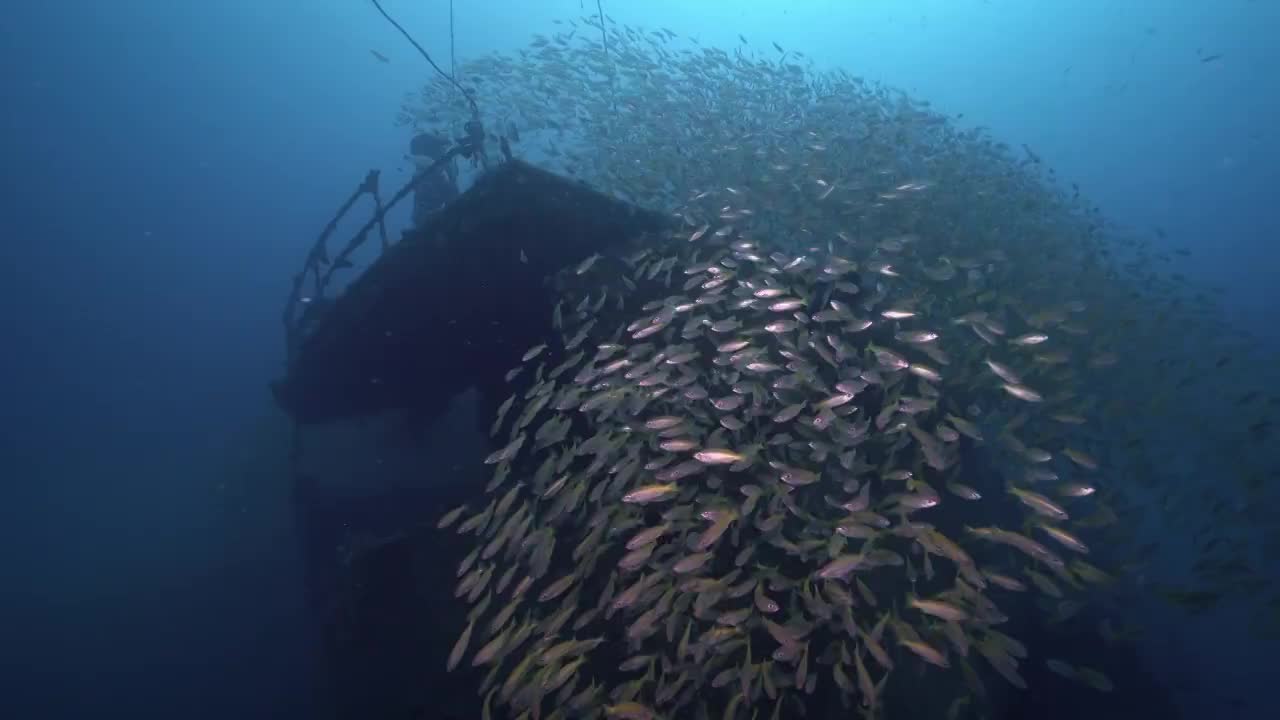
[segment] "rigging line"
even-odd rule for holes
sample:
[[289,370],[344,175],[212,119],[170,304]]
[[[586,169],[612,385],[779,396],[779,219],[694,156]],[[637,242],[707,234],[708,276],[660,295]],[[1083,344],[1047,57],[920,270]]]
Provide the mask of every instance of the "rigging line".
[[408,32],[385,11],[378,0],[371,0],[375,7],[391,25],[397,29],[419,52],[438,73],[452,83],[467,101],[474,117],[479,115],[478,107],[473,97],[457,82],[455,78],[444,72],[431,58],[425,50]]
[[450,16],[450,52],[451,74],[456,80],[455,36],[454,33],[454,1],[450,0],[449,6]]
[[609,50],[607,38],[605,30],[605,21],[602,6],[602,0],[597,0],[598,15],[599,19],[602,37],[602,43],[606,57],[607,59],[609,55]]
[[605,18],[602,6],[602,0],[597,0],[598,14],[602,38],[602,43],[606,61],[610,62],[610,71],[609,76],[611,101],[615,115],[617,110],[616,103],[615,73],[610,56],[609,49],[605,27]]

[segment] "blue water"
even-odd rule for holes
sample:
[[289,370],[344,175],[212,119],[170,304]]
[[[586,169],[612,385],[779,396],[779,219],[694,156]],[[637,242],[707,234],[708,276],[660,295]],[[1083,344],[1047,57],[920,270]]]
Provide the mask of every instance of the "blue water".
[[[305,605],[287,511],[283,453],[289,438],[265,388],[284,362],[279,313],[289,282],[319,229],[370,167],[387,171],[386,188],[398,187],[408,132],[393,125],[402,96],[428,79],[430,70],[363,0],[170,2],[12,3],[0,17],[0,60],[4,91],[0,114],[0,370],[0,629],[0,715],[12,718],[134,717],[315,717],[319,711],[310,688],[317,641]],[[1014,148],[1024,143],[1118,223],[1144,233],[1163,228],[1158,244],[1193,251],[1172,266],[1198,286],[1220,286],[1231,322],[1280,348],[1275,312],[1280,221],[1273,202],[1280,179],[1279,3],[1241,0],[1163,2],[974,0],[785,2],[616,0],[604,8],[620,24],[663,26],[720,47],[772,41],[807,52],[816,62],[905,89],[966,126],[984,126]],[[1154,670],[1177,684],[1204,683],[1175,697],[1186,711],[1213,716],[1222,695],[1242,699],[1241,717],[1269,716],[1274,653],[1232,649],[1244,625],[1211,618],[1149,644]],[[551,32],[551,20],[595,12],[577,0],[458,2],[455,39],[458,58],[523,47],[532,32]],[[449,57],[448,2],[387,0],[386,5],[440,61]]]

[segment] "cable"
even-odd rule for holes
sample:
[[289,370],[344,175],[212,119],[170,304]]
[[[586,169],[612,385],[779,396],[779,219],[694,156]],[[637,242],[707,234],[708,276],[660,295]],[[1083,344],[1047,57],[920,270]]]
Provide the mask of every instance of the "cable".
[[610,61],[610,71],[609,75],[611,102],[614,113],[617,113],[615,78],[616,73],[611,60],[605,27],[605,18],[602,7],[602,0],[597,0],[598,14],[602,38],[602,43],[606,61]]
[[597,0],[598,14],[601,31],[603,48],[607,59],[609,55],[609,49],[605,27],[605,18],[603,12],[601,0]]
[[398,23],[384,10],[378,0],[370,0],[389,23],[393,25],[420,53],[437,72],[452,83],[467,101],[471,109],[473,117],[479,117],[478,107],[473,97],[458,83],[456,79],[443,71],[431,58],[422,46]]
[[451,74],[456,80],[455,36],[454,33],[454,1],[450,0],[449,8],[450,12],[450,47],[451,69]]

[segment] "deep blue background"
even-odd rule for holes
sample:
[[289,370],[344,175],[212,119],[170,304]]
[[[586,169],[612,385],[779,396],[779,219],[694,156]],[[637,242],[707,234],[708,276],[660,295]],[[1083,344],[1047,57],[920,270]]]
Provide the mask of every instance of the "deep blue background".
[[[315,234],[370,167],[385,168],[392,188],[408,134],[392,125],[401,97],[427,78],[427,69],[363,0],[173,2],[127,0],[120,2],[15,3],[0,15],[0,324],[0,713],[8,717],[213,717],[309,715],[305,684],[311,647],[277,472],[282,436],[265,390],[282,358],[279,313],[288,282]],[[605,8],[619,22],[665,27],[731,48],[740,32],[762,47],[769,40],[903,88],[1016,146],[1025,142],[1119,221],[1137,230],[1164,227],[1168,245],[1194,251],[1177,266],[1200,284],[1224,286],[1232,320],[1276,344],[1273,309],[1276,300],[1280,87],[1280,4],[1260,1],[918,2],[614,2]],[[523,46],[531,32],[551,32],[550,19],[580,16],[579,0],[461,2],[457,27],[458,57]],[[447,2],[385,2],[439,59],[448,57]],[[384,66],[370,55],[371,47],[393,58]],[[1196,52],[1225,55],[1202,65]]]

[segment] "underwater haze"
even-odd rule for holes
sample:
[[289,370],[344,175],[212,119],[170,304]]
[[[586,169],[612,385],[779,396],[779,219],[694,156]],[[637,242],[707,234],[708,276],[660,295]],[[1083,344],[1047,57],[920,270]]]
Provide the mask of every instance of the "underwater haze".
[[[1280,436],[1271,424],[1280,409],[1278,270],[1280,4],[1258,0],[603,1],[605,43],[595,1],[379,2],[478,103],[496,167],[500,135],[515,156],[677,219],[678,241],[593,256],[559,274],[566,338],[581,326],[585,361],[563,337],[548,337],[517,382],[537,382],[482,439],[469,395],[409,442],[393,420],[319,430],[311,463],[343,478],[326,507],[408,485],[416,492],[497,465],[521,478],[453,515],[486,565],[439,614],[445,642],[411,673],[427,688],[448,686],[455,647],[467,704],[440,709],[449,717],[517,717],[532,705],[574,717],[692,717],[725,715],[728,693],[761,715],[1013,717],[1054,707],[1112,717],[1274,718],[1280,617]],[[70,3],[12,7],[0,21],[3,75],[3,331],[0,713],[9,718],[334,717],[331,637],[343,595],[316,603],[290,460],[293,426],[268,389],[287,370],[282,308],[317,236],[371,168],[381,170],[384,200],[414,175],[409,142],[420,131],[460,139],[470,109],[369,0]],[[682,375],[725,402],[686,411],[668,396],[625,419],[622,397],[573,396],[571,377],[608,377],[609,354],[676,370],[627,378],[645,389]],[[726,473],[696,498],[669,475],[535,516],[556,495],[588,497],[591,471],[647,462],[659,450],[689,454],[688,473]],[[733,276],[744,303],[704,331],[658,334],[702,292]],[[488,638],[561,629],[573,619],[584,630],[530,638],[546,697],[522,686],[519,653],[483,655]],[[529,548],[506,578],[540,583],[481,639],[463,605],[488,621],[508,603],[497,580],[523,531]],[[626,602],[557,618],[559,603],[630,587],[663,619],[648,629]],[[737,577],[729,540],[767,556],[751,579],[687,592],[686,573]],[[600,465],[548,487],[555,442],[598,449]],[[360,526],[374,536],[438,521],[446,506],[384,513]],[[1003,501],[999,518],[935,520],[969,493]],[[871,440],[817,438],[863,402]],[[338,519],[329,559],[338,568],[368,540]],[[712,674],[667,651],[689,626]],[[586,646],[557,646],[554,637],[596,638],[610,665],[596,676]],[[330,242],[340,248],[372,212],[363,197]],[[993,629],[1008,617],[1035,637],[1024,660],[1016,640]],[[387,215],[390,237],[414,228],[409,201]],[[817,478],[861,471],[870,479],[816,492]],[[823,322],[815,297],[843,330],[806,336],[805,325]],[[939,698],[895,715],[892,702],[916,691]],[[653,531],[642,556],[623,555],[643,524]],[[652,300],[652,338],[628,327]],[[743,386],[755,373],[796,378],[781,386]],[[782,475],[743,486],[727,468]],[[356,275],[379,256],[372,244],[353,257]],[[459,158],[463,191],[484,174]],[[741,615],[715,602],[741,587]],[[589,529],[599,520],[623,535],[603,541]],[[768,588],[789,620],[768,620]],[[988,696],[959,670],[972,660]],[[557,238],[522,238],[521,255]],[[737,404],[759,392],[759,419]],[[551,702],[560,688],[574,688],[576,704]],[[882,637],[894,667],[872,661]],[[633,662],[626,684],[607,673]],[[500,673],[477,695],[489,663]]]

